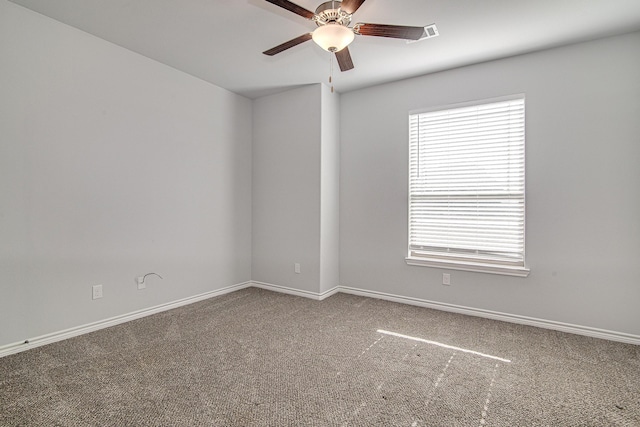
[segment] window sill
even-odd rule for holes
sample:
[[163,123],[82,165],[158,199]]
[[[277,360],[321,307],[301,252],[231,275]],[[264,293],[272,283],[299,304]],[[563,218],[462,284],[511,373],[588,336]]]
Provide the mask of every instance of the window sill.
[[435,260],[427,258],[406,257],[405,260],[408,265],[439,268],[492,274],[505,275],[520,277],[526,277],[530,274],[530,269],[523,267],[516,267],[481,263],[454,261]]

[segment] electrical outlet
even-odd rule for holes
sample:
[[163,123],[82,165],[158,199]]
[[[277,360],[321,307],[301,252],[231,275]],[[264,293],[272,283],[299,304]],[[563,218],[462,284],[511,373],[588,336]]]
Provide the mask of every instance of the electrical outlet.
[[443,273],[442,280],[442,284],[445,285],[449,286],[451,284],[450,279],[450,274],[448,273]]
[[98,299],[103,297],[103,289],[101,284],[99,285],[93,285],[92,288],[92,298],[93,300]]
[[301,267],[299,263],[295,263],[294,266],[294,271],[296,274],[300,274],[301,272]]
[[146,288],[146,284],[144,281],[144,276],[138,276],[137,278],[136,276],[136,281],[138,290],[144,289]]

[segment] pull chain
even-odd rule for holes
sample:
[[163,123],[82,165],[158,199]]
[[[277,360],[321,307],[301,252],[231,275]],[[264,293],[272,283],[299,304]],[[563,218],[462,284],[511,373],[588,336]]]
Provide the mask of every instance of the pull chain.
[[334,91],[334,88],[332,82],[333,78],[333,56],[334,56],[332,52],[330,52],[330,69],[329,82],[331,85],[331,93],[335,92]]

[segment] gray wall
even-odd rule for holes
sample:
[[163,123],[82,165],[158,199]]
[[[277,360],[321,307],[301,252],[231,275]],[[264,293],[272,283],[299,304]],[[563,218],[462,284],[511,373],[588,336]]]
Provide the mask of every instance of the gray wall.
[[[254,100],[253,185],[253,211],[252,279],[259,282],[285,287],[317,296],[338,286],[339,278],[339,95],[330,93],[328,86],[314,84]],[[302,265],[300,275],[294,272],[294,263]]]
[[[253,128],[252,213],[252,280],[317,293],[320,281],[320,267],[321,145],[321,85],[310,85],[254,100],[253,111]],[[294,263],[301,263],[301,274],[294,274]]]
[[340,146],[339,135],[339,95],[331,92],[327,86],[322,85],[321,100],[321,222],[321,249],[320,254],[321,260],[320,293],[327,292],[339,285],[339,153]]
[[[11,343],[251,280],[251,101],[10,3],[0,1],[0,346]],[[148,277],[146,290],[138,291],[133,277],[154,271],[165,278]],[[91,301],[91,285],[104,284],[104,299]]]
[[[627,35],[467,67],[343,94],[341,98],[340,209],[340,285],[422,299],[640,335],[640,188],[640,32]],[[451,270],[451,287],[441,285],[443,270],[405,265],[407,247],[407,113],[412,110],[518,93],[526,93],[526,193],[526,261],[532,272],[527,279]]]

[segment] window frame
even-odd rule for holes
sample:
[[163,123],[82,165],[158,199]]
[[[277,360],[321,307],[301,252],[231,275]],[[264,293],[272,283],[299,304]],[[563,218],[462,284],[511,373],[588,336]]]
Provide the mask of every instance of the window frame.
[[[432,107],[427,109],[413,110],[408,112],[408,131],[409,157],[407,163],[408,168],[407,233],[407,255],[405,260],[408,265],[487,273],[523,277],[527,277],[530,271],[526,263],[526,142],[526,100],[524,94],[515,94],[507,96],[478,100],[468,102]],[[412,152],[411,143],[411,124],[412,116],[420,114],[444,111],[516,100],[522,99],[523,105],[523,129],[525,133],[522,147],[524,157],[522,161],[523,175],[523,187],[522,199],[523,207],[522,217],[523,221],[522,230],[522,262],[516,263],[498,260],[491,260],[489,256],[475,256],[471,253],[456,253],[448,254],[444,252],[438,253],[426,251],[422,255],[419,250],[411,249],[411,192],[412,188],[411,159]]]

